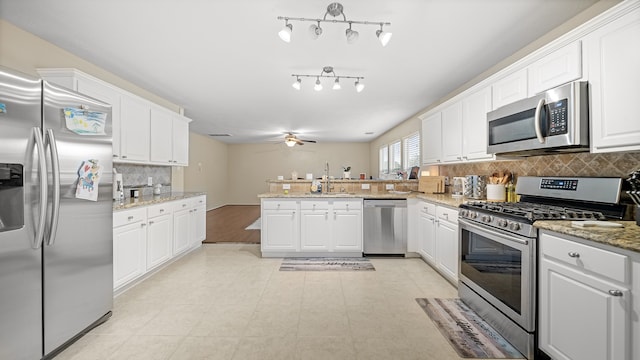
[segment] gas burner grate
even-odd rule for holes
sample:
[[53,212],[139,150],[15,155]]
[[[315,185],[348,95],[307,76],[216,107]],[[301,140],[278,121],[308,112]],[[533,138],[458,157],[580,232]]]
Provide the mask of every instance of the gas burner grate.
[[530,221],[541,220],[606,220],[605,216],[599,212],[572,208],[534,203],[518,202],[520,203],[494,202],[484,202],[474,201],[466,204],[466,208],[481,210],[492,213],[508,214],[517,217],[525,218]]

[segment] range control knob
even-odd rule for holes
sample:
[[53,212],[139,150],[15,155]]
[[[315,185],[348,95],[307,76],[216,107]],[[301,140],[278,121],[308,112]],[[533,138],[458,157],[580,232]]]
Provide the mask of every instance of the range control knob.
[[510,224],[509,222],[509,229],[513,231],[517,231],[520,230],[520,224],[515,222],[511,222]]
[[462,217],[466,217],[468,215],[469,211],[464,209],[460,211],[460,216]]
[[476,219],[478,215],[478,213],[474,211],[469,211],[468,217],[471,219]]
[[507,220],[503,219],[499,219],[497,222],[497,225],[501,227],[507,227],[508,225],[508,224]]
[[483,215],[481,219],[484,222],[488,223],[492,222],[493,219],[492,218],[490,215]]

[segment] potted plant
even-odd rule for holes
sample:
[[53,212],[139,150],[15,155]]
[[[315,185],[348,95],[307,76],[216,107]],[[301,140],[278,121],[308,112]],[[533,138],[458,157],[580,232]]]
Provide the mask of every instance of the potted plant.
[[343,166],[343,178],[345,179],[349,179],[351,178],[350,173],[351,166]]

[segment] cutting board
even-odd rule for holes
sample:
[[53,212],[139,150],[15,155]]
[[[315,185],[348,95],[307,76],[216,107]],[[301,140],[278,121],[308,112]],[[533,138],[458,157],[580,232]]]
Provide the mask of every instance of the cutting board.
[[419,182],[418,191],[426,193],[445,193],[444,176],[420,176]]

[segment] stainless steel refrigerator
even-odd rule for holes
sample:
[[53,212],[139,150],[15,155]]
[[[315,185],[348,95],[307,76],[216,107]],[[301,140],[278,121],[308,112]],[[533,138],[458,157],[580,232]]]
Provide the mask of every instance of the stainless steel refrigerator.
[[108,319],[113,305],[112,222],[112,161],[111,106],[53,84],[0,67],[0,359],[33,359],[50,358],[90,329]]

